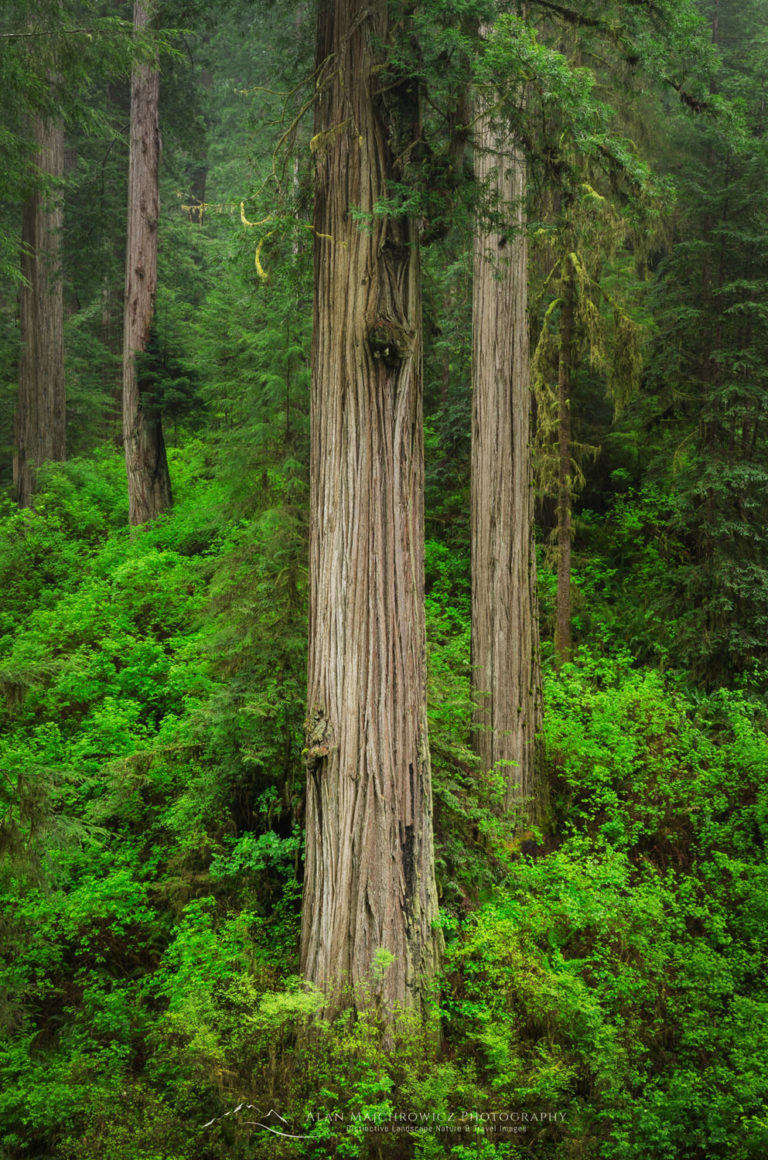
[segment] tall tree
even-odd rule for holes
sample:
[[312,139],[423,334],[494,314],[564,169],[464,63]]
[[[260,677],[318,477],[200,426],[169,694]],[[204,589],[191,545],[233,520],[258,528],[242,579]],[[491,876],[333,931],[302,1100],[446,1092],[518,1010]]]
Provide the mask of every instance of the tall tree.
[[[82,278],[72,276],[88,268],[102,272],[101,246],[78,211],[77,189],[82,179],[84,157],[93,155],[108,126],[101,102],[95,96],[107,83],[127,74],[140,46],[131,34],[132,25],[116,14],[102,15],[105,5],[95,0],[24,0],[3,7],[0,16],[0,88],[10,96],[0,110],[3,163],[0,179],[0,268],[7,284],[27,283],[21,304],[22,336],[21,398],[15,426],[18,445],[16,490],[24,503],[35,480],[27,481],[26,458],[33,478],[35,461],[43,457],[63,458],[63,448],[81,450],[83,442],[77,419],[87,410],[102,414],[103,377],[90,350],[86,355],[79,342],[89,307],[82,295]],[[44,394],[58,397],[55,435],[35,434],[37,422],[50,426],[51,405],[34,403],[36,377]],[[67,351],[66,417],[67,428],[65,441],[61,338],[54,338],[63,315]],[[25,252],[22,267],[16,266],[19,246],[17,206],[23,209]],[[82,367],[93,383],[93,408],[82,405]],[[65,185],[59,183],[63,163],[62,128],[67,137]],[[115,214],[108,215],[112,234],[120,233],[124,250],[124,230],[115,229]],[[66,310],[59,309],[62,282],[66,292]],[[91,188],[91,207],[101,199]],[[60,241],[62,218],[66,229]],[[19,321],[14,307],[13,326]],[[32,235],[47,235],[42,241]]]
[[318,14],[316,134],[312,143],[316,163],[315,230],[315,301],[312,398],[309,658],[307,736],[307,838],[301,960],[304,975],[325,990],[327,1010],[379,1001],[386,1009],[422,1007],[425,986],[436,970],[440,948],[433,856],[430,758],[427,744],[423,591],[423,483],[420,272],[416,225],[409,216],[378,211],[394,180],[407,178],[407,158],[418,137],[418,94],[412,82],[385,74],[382,52],[390,37],[387,0],[324,0]]
[[649,478],[661,482],[674,504],[672,525],[682,549],[669,562],[668,575],[674,586],[663,607],[671,628],[675,656],[691,667],[696,679],[709,686],[722,685],[749,671],[750,680],[765,689],[768,661],[768,370],[764,353],[768,342],[768,150],[766,146],[766,0],[751,0],[742,4],[709,3],[710,36],[721,52],[720,65],[711,82],[713,98],[727,115],[674,125],[674,161],[685,218],[671,251],[659,265],[653,299],[659,334],[649,364],[649,383],[658,390],[657,408],[674,437],[674,446],[646,464]]
[[524,155],[503,122],[491,113],[489,97],[480,96],[475,135],[475,175],[489,196],[494,221],[478,218],[475,242],[473,291],[472,546],[472,672],[476,703],[475,748],[486,771],[498,765],[506,777],[505,808],[533,820],[541,816],[541,788],[536,779],[535,740],[542,719],[533,534],[530,379],[527,297],[528,276],[525,225],[526,164]]
[[574,283],[573,260],[570,252],[563,261],[561,317],[557,362],[557,522],[556,526],[557,544],[557,585],[554,640],[555,656],[558,663],[570,661],[572,645],[571,577],[572,523],[572,431],[571,416],[574,327]]
[[61,121],[34,116],[34,135],[37,167],[40,181],[24,204],[21,259],[23,280],[20,297],[21,354],[19,362],[19,393],[14,425],[14,452],[13,475],[15,500],[23,507],[30,506],[35,488],[36,468],[46,460],[64,460],[66,452],[66,414],[63,329],[63,288],[60,265],[63,214],[60,193],[51,183],[63,177],[64,133]]
[[[643,326],[632,316],[639,311],[636,261],[643,243],[611,202],[586,183],[551,231],[549,248],[556,251],[555,265],[545,280],[543,292],[550,297],[533,358],[533,376],[539,421],[536,434],[538,475],[541,490],[556,498],[556,518],[553,536],[556,545],[557,577],[554,636],[555,657],[558,665],[571,659],[572,641],[571,569],[574,497],[585,480],[580,460],[598,455],[599,447],[574,440],[574,424],[582,418],[574,408],[573,392],[584,364],[603,381],[616,415],[638,387],[642,363]],[[644,189],[639,185],[632,215],[645,226],[647,236],[653,239],[653,212],[659,202],[649,181]],[[610,294],[600,282],[605,268],[615,276],[621,271],[620,287]],[[620,247],[634,241],[633,253]]]
[[[157,281],[157,247],[158,243],[160,134],[159,127],[159,70],[156,62],[141,62],[133,68],[131,84],[130,144],[123,350],[123,433],[129,497],[129,521],[133,526],[144,523],[170,508],[172,498],[159,399],[149,388],[150,379],[143,382],[140,361],[135,357],[146,349],[154,322]],[[134,7],[134,28],[142,33],[150,23],[154,10],[154,0],[136,0]]]

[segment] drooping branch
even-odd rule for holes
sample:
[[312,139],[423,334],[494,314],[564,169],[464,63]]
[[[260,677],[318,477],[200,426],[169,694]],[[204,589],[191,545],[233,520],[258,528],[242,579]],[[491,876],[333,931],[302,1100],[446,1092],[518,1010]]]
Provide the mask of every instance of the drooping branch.
[[579,13],[572,9],[564,7],[549,0],[530,0],[530,2],[540,7],[553,12],[570,23],[578,26],[589,27],[607,28],[605,21]]

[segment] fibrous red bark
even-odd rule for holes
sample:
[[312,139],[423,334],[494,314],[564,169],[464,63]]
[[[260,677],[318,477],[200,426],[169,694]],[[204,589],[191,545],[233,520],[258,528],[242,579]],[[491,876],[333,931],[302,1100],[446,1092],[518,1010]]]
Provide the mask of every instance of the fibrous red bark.
[[[15,500],[24,508],[31,504],[36,485],[36,469],[47,460],[62,461],[66,456],[66,412],[63,325],[63,289],[60,266],[61,233],[63,221],[62,200],[56,190],[44,187],[36,190],[25,204],[23,213],[21,262],[23,279],[20,300],[21,354],[19,368],[19,393],[14,425],[15,448],[13,470]],[[64,163],[64,133],[61,124],[37,117],[34,122],[37,167],[43,181],[62,178]]]
[[[172,498],[160,409],[157,400],[144,389],[136,356],[146,348],[154,320],[157,285],[157,249],[158,245],[160,133],[159,128],[159,71],[154,63],[141,63],[133,69],[131,85],[130,146],[123,349],[123,433],[129,496],[129,522],[134,526],[149,521],[171,506]],[[151,0],[137,0],[134,9],[134,27],[142,31],[149,24],[154,6]]]
[[[307,737],[307,833],[301,959],[303,974],[325,991],[327,1011],[377,1002],[390,1013],[399,1007],[420,1009],[441,949],[433,858],[430,763],[427,739],[423,594],[423,484],[420,273],[415,225],[406,217],[375,212],[386,195],[417,107],[415,94],[382,79],[374,52],[387,41],[387,0],[329,0],[321,6],[318,24],[319,89],[316,114],[315,299],[312,398],[309,667]],[[373,967],[381,950],[394,957],[386,970]]]
[[508,133],[482,105],[478,110],[475,138],[475,172],[479,183],[487,189],[499,222],[506,216],[509,228],[479,220],[475,241],[473,298],[472,543],[472,673],[476,706],[474,744],[484,770],[500,769],[506,778],[505,807],[514,814],[514,823],[539,820],[542,809],[542,788],[537,777],[536,736],[541,724],[541,695],[533,533],[529,343],[527,309],[527,241],[524,228],[525,158]]
[[573,358],[572,346],[574,330],[574,286],[570,258],[564,260],[563,293],[558,359],[558,479],[557,502],[557,585],[554,648],[558,665],[571,659],[572,644],[571,580],[572,516],[571,415],[571,378]]

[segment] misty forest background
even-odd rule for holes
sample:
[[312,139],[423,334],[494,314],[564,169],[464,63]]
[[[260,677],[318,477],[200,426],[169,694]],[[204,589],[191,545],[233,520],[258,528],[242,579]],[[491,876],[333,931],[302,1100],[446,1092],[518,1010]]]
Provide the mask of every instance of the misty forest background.
[[[174,502],[171,512],[130,530],[120,410],[132,11],[120,3],[17,2],[0,11],[0,270],[0,843],[0,1155],[9,1160],[239,1160],[246,1157],[462,1157],[744,1160],[768,1155],[768,743],[768,145],[768,4],[765,0],[635,3],[531,3],[488,41],[492,3],[433,0],[399,14],[416,28],[431,164],[416,206],[422,232],[427,636],[436,869],[445,949],[430,1027],[405,1016],[383,1036],[376,1006],[329,1024],[313,1019],[317,998],[299,981],[307,651],[309,399],[312,316],[312,115],[315,15],[308,4],[171,0],[160,5],[161,204],[156,322],[143,364],[163,420]],[[471,142],[455,149],[456,100],[489,67],[527,85],[520,134],[528,153],[529,316],[533,356],[535,507],[544,716],[541,757],[549,795],[545,821],[525,838],[504,823],[498,775],[483,773],[473,752],[470,647],[470,476],[473,225],[482,199],[473,181]],[[24,208],[35,195],[62,206],[67,459],[41,467],[29,506],[13,501],[12,463],[21,353],[19,252]],[[570,333],[571,642],[556,652],[559,413],[556,364],[568,292],[576,303]],[[516,1135],[472,1119],[464,1133],[366,1131],[366,1118],[527,1111]],[[34,117],[60,118],[66,129],[63,177],[39,175],[29,129]],[[243,1101],[284,1116],[293,1140],[254,1126],[254,1108],[225,1116]]]

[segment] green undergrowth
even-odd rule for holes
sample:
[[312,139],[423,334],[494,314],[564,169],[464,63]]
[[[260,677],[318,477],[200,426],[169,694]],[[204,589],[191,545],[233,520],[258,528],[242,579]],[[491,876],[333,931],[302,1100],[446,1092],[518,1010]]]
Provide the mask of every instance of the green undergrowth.
[[517,856],[494,811],[495,781],[479,778],[469,747],[468,571],[466,558],[434,540],[427,551],[430,712],[439,883],[446,954],[431,1024],[422,1028],[403,1013],[387,1038],[378,1011],[329,1026],[316,1018],[317,997],[296,979],[302,823],[301,731],[305,664],[306,529],[290,468],[269,468],[251,502],[228,508],[218,481],[217,447],[194,442],[174,454],[175,512],[133,535],[124,526],[122,462],[113,452],[50,470],[35,509],[0,516],[0,677],[4,709],[0,749],[2,961],[0,965],[0,1155],[11,1160],[238,1160],[253,1157],[580,1157],[610,1160],[756,1160],[768,1152],[768,995],[766,991],[768,764],[764,705],[736,691],[699,692],[600,644],[546,678],[546,748],[552,810],[535,858]]

